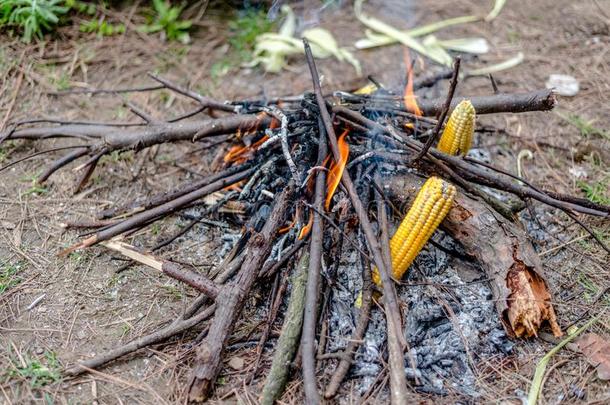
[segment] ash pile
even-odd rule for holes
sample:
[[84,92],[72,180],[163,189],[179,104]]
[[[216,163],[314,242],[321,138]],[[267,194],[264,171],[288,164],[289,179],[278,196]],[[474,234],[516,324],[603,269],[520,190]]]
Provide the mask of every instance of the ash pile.
[[[513,343],[506,334],[494,308],[492,292],[482,272],[472,263],[465,263],[462,259],[450,256],[445,250],[461,253],[461,247],[452,239],[444,235],[438,238],[445,251],[429,244],[417,257],[411,271],[397,288],[404,319],[404,331],[409,347],[404,358],[405,372],[415,390],[421,392],[442,395],[457,393],[475,398],[479,396],[476,384],[477,364],[483,359],[512,355]],[[355,327],[362,284],[362,271],[354,252],[343,254],[336,276],[337,287],[330,301],[328,351],[337,352],[345,349]],[[387,360],[383,358],[387,333],[382,309],[374,307],[370,315],[371,319],[359,350],[355,355],[349,377],[361,380],[357,386],[360,395],[364,395],[377,381]],[[411,366],[411,358],[415,365],[415,370]]]

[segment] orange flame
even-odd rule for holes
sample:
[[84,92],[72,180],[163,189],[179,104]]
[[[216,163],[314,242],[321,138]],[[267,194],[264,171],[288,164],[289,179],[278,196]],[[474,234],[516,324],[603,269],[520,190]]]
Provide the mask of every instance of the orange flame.
[[292,220],[289,224],[279,229],[278,234],[283,234],[287,232],[295,226],[297,222],[297,218],[300,216],[300,206],[297,206]]
[[249,146],[242,146],[238,145],[232,146],[224,157],[224,163],[242,163],[246,161],[263,143],[269,139],[268,135],[264,135],[263,137],[251,145]]
[[222,189],[224,191],[235,191],[239,192],[243,189],[241,187],[245,184],[245,180],[241,180],[237,182],[229,185]]
[[347,128],[340,136],[337,141],[340,155],[340,161],[338,162],[333,161],[329,170],[327,181],[327,193],[325,205],[325,209],[328,210],[333,196],[338,186],[345,168],[349,154],[349,145],[345,139],[348,133]]
[[[269,139],[269,136],[264,135],[257,141],[249,146],[242,146],[238,145],[232,146],[224,157],[224,163],[242,163],[248,160],[251,156],[263,143]],[[254,123],[244,128],[238,128],[236,135],[237,139],[241,140],[244,136],[257,132],[261,122],[267,115],[266,111],[261,113],[257,114],[257,118]],[[280,127],[280,121],[273,116],[268,128],[273,129]]]
[[313,213],[310,212],[308,223],[302,228],[299,234],[298,239],[299,240],[301,240],[307,236],[311,230],[313,223]]
[[422,116],[423,114],[416,101],[416,97],[414,93],[413,86],[413,71],[408,49],[409,48],[405,48],[404,55],[407,71],[407,83],[405,87],[404,94],[403,98],[406,109],[411,112],[417,116]]

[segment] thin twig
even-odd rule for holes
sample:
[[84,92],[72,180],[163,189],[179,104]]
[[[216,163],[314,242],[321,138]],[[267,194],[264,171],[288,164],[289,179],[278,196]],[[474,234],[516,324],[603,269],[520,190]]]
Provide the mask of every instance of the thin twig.
[[274,117],[279,120],[281,124],[280,131],[280,138],[282,150],[283,154],[292,176],[295,184],[301,184],[301,176],[294,162],[290,153],[290,149],[288,143],[288,118],[285,113],[278,108],[273,106],[269,107],[263,109]]
[[[310,405],[320,404],[320,398],[317,386],[315,360],[315,337],[318,306],[318,299],[322,250],[324,222],[318,212],[323,210],[326,193],[326,171],[318,170],[316,176],[314,205],[316,209],[313,213],[313,219],[308,275],[307,281],[305,310],[302,335],[301,339],[302,345],[302,363],[305,397],[305,402]],[[327,152],[326,136],[323,123],[319,119],[319,140],[317,161],[316,165],[321,166],[326,158]]]

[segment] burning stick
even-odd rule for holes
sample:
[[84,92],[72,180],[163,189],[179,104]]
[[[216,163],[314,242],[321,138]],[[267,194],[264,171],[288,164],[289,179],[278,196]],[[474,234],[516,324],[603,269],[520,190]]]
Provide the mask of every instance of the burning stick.
[[[548,111],[554,109],[556,102],[556,98],[553,90],[544,89],[535,91],[520,93],[500,93],[487,96],[457,97],[453,99],[450,105],[450,109],[454,109],[458,103],[469,98],[478,114],[511,113],[517,113],[537,111]],[[375,96],[365,97],[343,92],[335,92],[335,95],[345,102],[358,103],[364,103],[367,108],[373,110],[377,108],[384,109],[391,107],[395,110],[413,113],[400,99],[389,100],[382,98],[376,99]],[[418,100],[418,106],[421,110],[422,114],[427,117],[433,117],[443,110],[444,104],[446,98],[438,98],[436,99],[426,99]]]
[[[303,375],[306,389],[307,401],[314,404],[320,402],[315,375],[316,371],[315,362],[315,337],[318,306],[318,293],[320,281],[320,270],[322,258],[324,231],[324,221],[320,213],[324,208],[326,175],[325,171],[318,170],[315,178],[314,205],[312,230],[307,281],[304,321],[301,341],[303,350],[302,358],[303,366]],[[321,166],[326,158],[327,150],[326,136],[323,124],[319,119],[319,141],[317,161],[317,165]]]

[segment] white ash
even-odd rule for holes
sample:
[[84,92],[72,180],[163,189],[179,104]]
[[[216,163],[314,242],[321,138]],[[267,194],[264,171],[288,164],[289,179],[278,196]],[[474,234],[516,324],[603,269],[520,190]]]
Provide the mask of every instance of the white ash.
[[[481,359],[502,353],[510,353],[512,345],[503,330],[493,304],[491,291],[486,283],[474,281],[462,272],[464,265],[428,243],[426,250],[421,252],[397,291],[405,322],[405,335],[416,363],[415,372],[410,365],[409,356],[405,355],[405,368],[407,376],[410,380],[418,379],[421,385],[417,387],[423,391],[440,393],[454,392],[477,397],[476,376],[473,369]],[[328,350],[332,352],[344,350],[354,328],[359,311],[354,305],[362,286],[361,272],[356,253],[342,256],[337,273],[337,283],[344,287],[334,289],[330,309],[329,341]],[[359,390],[362,395],[375,380],[382,369],[380,357],[385,350],[386,332],[385,318],[380,310],[373,306],[367,332],[350,371],[350,378],[360,378]],[[446,248],[459,251],[459,247],[449,238],[436,236]],[[481,272],[478,279],[485,278]]]
[[538,204],[530,204],[531,210],[525,209],[520,214],[521,222],[525,225],[528,235],[536,244],[545,245],[555,245],[562,242],[566,242],[569,238],[565,233],[563,228],[557,219],[557,214],[558,210]]

